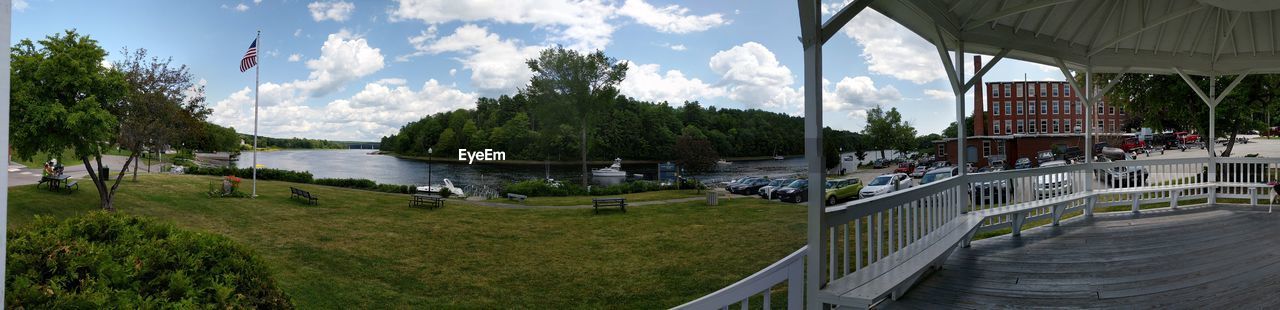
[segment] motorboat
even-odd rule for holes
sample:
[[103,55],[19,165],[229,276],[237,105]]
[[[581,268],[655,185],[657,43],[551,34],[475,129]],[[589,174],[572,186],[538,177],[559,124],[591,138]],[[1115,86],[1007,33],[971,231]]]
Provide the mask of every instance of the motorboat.
[[775,160],[781,160],[786,159],[783,156],[779,155],[774,155],[772,158]]
[[716,164],[721,165],[728,165],[732,164],[732,162],[724,160],[725,159],[719,159],[716,163]]
[[621,170],[621,164],[622,160],[620,158],[616,158],[613,164],[608,167],[592,170],[592,175],[595,177],[626,177],[626,171]]
[[455,186],[448,178],[443,179],[443,185],[432,185],[420,186],[416,187],[416,192],[421,192],[438,193],[442,189],[447,189],[452,196],[461,197],[467,197],[462,189]]

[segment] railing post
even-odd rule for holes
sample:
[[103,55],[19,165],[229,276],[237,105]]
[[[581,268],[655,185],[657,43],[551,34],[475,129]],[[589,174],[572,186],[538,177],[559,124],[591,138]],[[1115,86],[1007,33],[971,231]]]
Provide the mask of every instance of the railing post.
[[1012,225],[1011,230],[1011,235],[1016,237],[1021,235],[1021,231],[1026,217],[1026,212],[1018,212],[1011,215],[1013,218],[1011,224]]
[[1171,197],[1170,206],[1172,210],[1176,210],[1178,208],[1179,198],[1181,190],[1175,190],[1171,192]]
[[[1218,189],[1217,185],[1218,179],[1218,159],[1215,157],[1211,157],[1208,164],[1208,170],[1206,178],[1207,180],[1212,186],[1207,187],[1208,191],[1209,189],[1208,204],[1212,205],[1216,204],[1216,201]],[[1212,141],[1209,143],[1213,143]]]

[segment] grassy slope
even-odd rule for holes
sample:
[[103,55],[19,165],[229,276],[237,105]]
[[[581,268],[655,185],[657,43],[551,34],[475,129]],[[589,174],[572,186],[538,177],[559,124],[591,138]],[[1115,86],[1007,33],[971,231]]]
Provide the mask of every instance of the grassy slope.
[[[627,214],[613,213],[592,216],[590,209],[562,210],[520,210],[477,207],[454,201],[441,210],[408,209],[405,196],[309,185],[300,185],[321,197],[320,206],[306,206],[288,199],[288,182],[259,182],[259,199],[210,199],[202,194],[214,177],[156,175],[121,184],[116,207],[122,212],[160,218],[191,229],[223,234],[246,244],[266,260],[279,282],[301,308],[435,308],[439,307],[618,308],[667,308],[693,299],[743,278],[804,245],[804,207],[750,199],[722,200],[719,207],[707,207],[701,202],[631,208]],[[10,189],[9,220],[14,227],[29,223],[34,215],[74,216],[96,207],[96,194],[91,186],[71,195],[55,194],[25,186]]]

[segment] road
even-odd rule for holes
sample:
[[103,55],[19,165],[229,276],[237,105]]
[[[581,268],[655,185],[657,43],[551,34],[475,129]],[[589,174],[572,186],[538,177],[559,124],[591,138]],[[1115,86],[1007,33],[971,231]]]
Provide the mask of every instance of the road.
[[[28,168],[20,164],[14,162],[10,162],[7,168],[8,172],[9,187],[17,186],[35,184],[40,180],[42,174],[40,168]],[[64,173],[71,176],[72,179],[88,179],[88,174],[83,162],[64,162]],[[104,155],[102,160],[103,164],[112,168],[114,172],[118,172],[118,169],[123,166],[127,158],[126,156],[110,155]],[[151,170],[156,172],[160,171],[160,164],[156,163],[150,166]],[[138,168],[139,173],[146,173],[148,167],[143,166]]]

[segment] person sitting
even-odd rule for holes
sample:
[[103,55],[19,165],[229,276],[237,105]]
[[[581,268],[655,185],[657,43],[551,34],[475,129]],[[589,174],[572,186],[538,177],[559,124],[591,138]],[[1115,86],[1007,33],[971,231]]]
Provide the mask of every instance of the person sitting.
[[54,175],[54,171],[53,167],[50,162],[45,162],[43,166],[42,176],[44,177],[48,177]]

